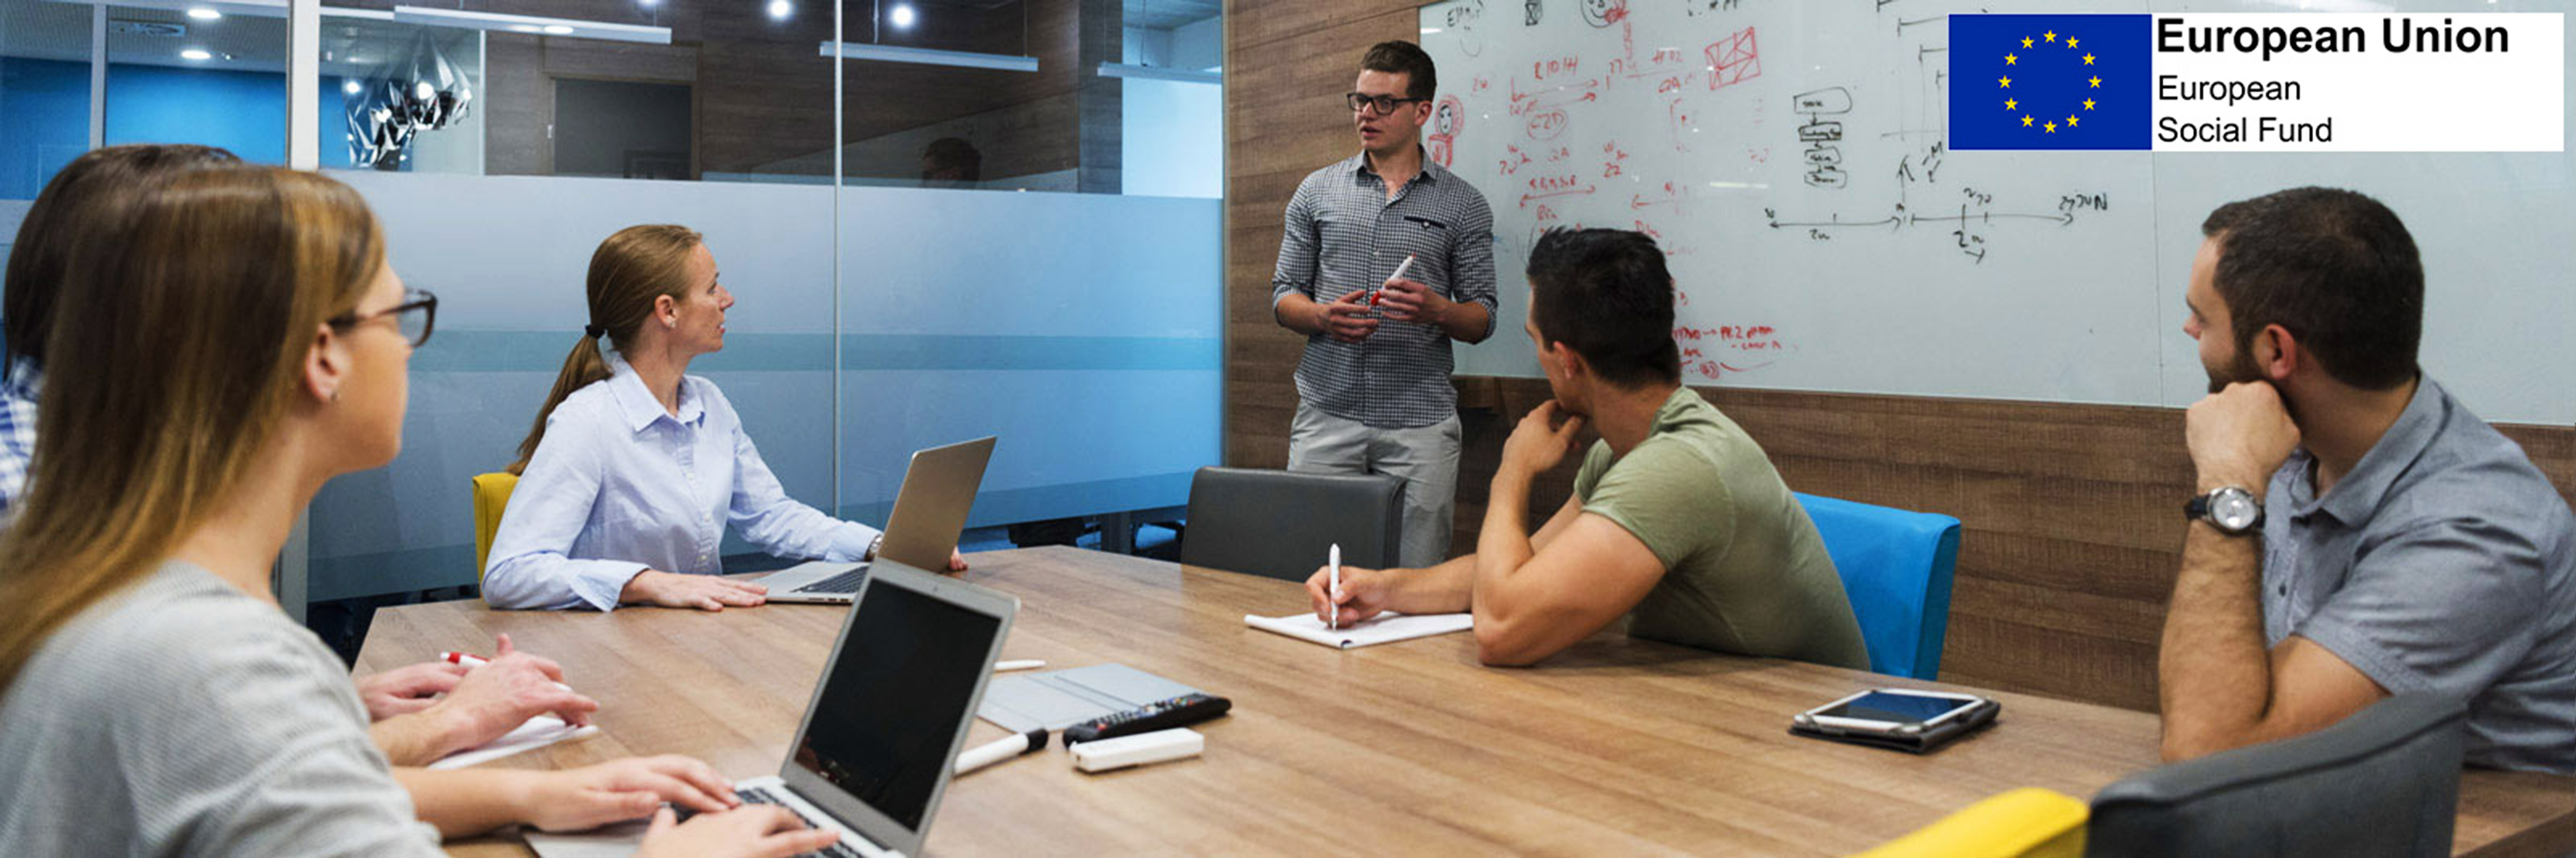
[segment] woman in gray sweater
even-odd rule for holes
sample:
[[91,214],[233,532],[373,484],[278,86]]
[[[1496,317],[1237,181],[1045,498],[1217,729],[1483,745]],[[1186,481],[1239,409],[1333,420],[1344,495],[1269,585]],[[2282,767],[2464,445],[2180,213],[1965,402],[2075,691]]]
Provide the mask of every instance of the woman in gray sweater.
[[[0,766],[18,786],[0,808],[0,841],[19,854],[436,856],[438,839],[520,822],[562,831],[644,816],[666,800],[714,811],[736,802],[705,764],[676,757],[629,760],[565,772],[396,770],[368,739],[366,713],[335,656],[277,609],[266,575],[297,514],[331,476],[384,465],[399,450],[409,352],[427,336],[436,299],[404,289],[387,265],[374,218],[353,190],[315,175],[260,167],[197,171],[79,228],[51,339],[34,466],[15,523],[0,540]],[[674,825],[660,809],[645,855],[790,855],[831,842],[775,808],[740,808]]]

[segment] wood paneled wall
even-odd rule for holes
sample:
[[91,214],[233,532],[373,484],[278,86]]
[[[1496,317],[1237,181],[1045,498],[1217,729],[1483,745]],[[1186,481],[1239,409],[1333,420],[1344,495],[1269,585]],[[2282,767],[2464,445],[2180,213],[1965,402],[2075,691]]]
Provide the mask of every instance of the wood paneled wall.
[[[1799,491],[1957,516],[1964,524],[1942,673],[1945,680],[2143,709],[2154,709],[2156,651],[2182,536],[2181,506],[2193,487],[2179,409],[1701,388],[1763,445],[1787,482]],[[1240,467],[1282,467],[1296,395],[1292,375],[1304,341],[1276,325],[1269,312],[1270,282],[1285,204],[1303,175],[1355,151],[1346,113],[1332,99],[1347,88],[1367,44],[1417,33],[1416,8],[1402,0],[1330,3],[1228,2],[1227,115],[1225,461]],[[1472,551],[1503,440],[1520,417],[1550,395],[1541,379],[1460,378],[1461,412],[1466,431],[1454,551]],[[2505,428],[2576,504],[2576,428],[2509,426]],[[1575,464],[1570,460],[1534,491],[1532,520],[1554,510],[1570,493]]]

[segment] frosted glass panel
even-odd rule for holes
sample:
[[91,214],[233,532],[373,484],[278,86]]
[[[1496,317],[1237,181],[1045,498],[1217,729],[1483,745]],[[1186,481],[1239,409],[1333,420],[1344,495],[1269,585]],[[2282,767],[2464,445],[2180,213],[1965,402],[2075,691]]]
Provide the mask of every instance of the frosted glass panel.
[[844,192],[842,504],[846,517],[881,523],[914,449],[990,434],[1000,438],[970,523],[980,525],[1184,505],[1191,472],[1217,462],[1220,367],[1219,213],[1217,200],[852,187]]

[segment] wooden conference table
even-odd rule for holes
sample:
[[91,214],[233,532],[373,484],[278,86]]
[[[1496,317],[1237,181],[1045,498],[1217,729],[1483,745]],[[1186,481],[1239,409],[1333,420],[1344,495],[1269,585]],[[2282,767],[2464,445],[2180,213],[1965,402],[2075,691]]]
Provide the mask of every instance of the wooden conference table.
[[[943,801],[924,851],[944,855],[1155,854],[1849,854],[1906,833],[1982,798],[2019,786],[2041,786],[2081,798],[2156,761],[2157,724],[2152,714],[2009,693],[1997,727],[1926,757],[1796,738],[1784,732],[1790,714],[1867,686],[1926,684],[1808,664],[1718,655],[1604,633],[1530,670],[1482,668],[1463,633],[1341,652],[1245,627],[1243,614],[1293,614],[1307,605],[1297,584],[1065,547],[974,554],[968,580],[1019,596],[1023,604],[1002,659],[1047,659],[1050,669],[1119,662],[1233,699],[1231,716],[1197,726],[1209,742],[1203,758],[1100,775],[1075,772],[1060,745],[956,779]],[[689,753],[738,778],[775,772],[846,609],[781,604],[714,614],[645,608],[596,613],[496,612],[466,600],[379,610],[358,665],[361,672],[390,669],[452,649],[484,649],[496,632],[564,664],[569,682],[601,702],[601,735],[486,764],[505,767],[566,768],[632,755]],[[2576,847],[2576,780],[2473,770],[2464,780],[2456,845],[2463,853],[2560,855]],[[530,855],[514,836],[450,843],[457,855]],[[1005,735],[979,719],[970,744]]]

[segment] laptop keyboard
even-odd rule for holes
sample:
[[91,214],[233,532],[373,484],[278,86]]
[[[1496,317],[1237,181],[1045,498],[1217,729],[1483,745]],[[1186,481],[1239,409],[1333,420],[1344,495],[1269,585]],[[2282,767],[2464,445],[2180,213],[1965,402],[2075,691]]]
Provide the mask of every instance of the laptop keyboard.
[[866,580],[869,570],[863,566],[798,588],[792,592],[803,593],[832,594],[855,593]]
[[[746,804],[758,804],[784,807],[795,813],[809,826],[816,827],[833,828],[838,826],[824,825],[796,810],[795,805],[785,801],[768,789],[755,787],[736,790],[738,797]],[[820,851],[806,854],[826,856],[826,858],[862,858],[861,854],[848,846],[847,841],[852,835],[845,833],[841,840]],[[695,813],[675,805],[679,819],[684,822]]]

